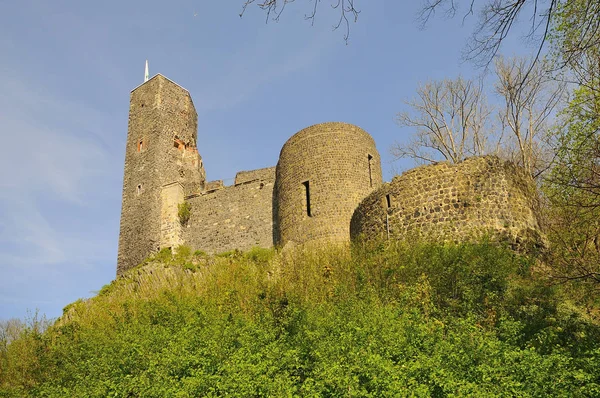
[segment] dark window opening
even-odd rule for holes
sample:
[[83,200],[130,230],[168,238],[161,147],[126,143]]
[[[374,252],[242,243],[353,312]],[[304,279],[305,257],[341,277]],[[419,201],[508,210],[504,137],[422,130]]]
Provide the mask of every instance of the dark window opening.
[[386,200],[387,208],[390,208],[391,206],[391,198],[390,194],[387,194],[386,196]]
[[173,141],[174,148],[181,149],[179,150],[184,150],[188,147],[187,146],[176,134],[174,137],[174,143]]
[[369,177],[370,187],[373,187],[372,170],[372,162],[373,156],[369,154],[368,155],[368,163]]
[[140,195],[142,192],[142,186],[140,183],[137,187],[136,191],[137,195]]
[[144,149],[144,145],[143,140],[141,140],[138,142],[137,151],[140,152]]
[[312,217],[311,211],[310,196],[310,190],[309,181],[306,181],[302,183],[304,185],[305,189],[306,211],[308,217]]

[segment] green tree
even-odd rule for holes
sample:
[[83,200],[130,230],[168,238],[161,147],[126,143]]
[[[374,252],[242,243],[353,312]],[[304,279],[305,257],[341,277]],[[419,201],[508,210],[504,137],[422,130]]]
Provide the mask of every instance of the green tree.
[[[555,129],[555,164],[544,186],[544,190],[551,204],[550,215],[551,236],[554,246],[556,273],[559,278],[589,282],[597,286],[600,282],[600,17],[600,1],[574,0],[560,4],[555,17],[554,33],[551,39],[553,45],[555,60],[567,69],[564,75],[565,79],[571,81],[575,87],[569,103],[560,116],[560,121]],[[590,18],[590,13],[594,13],[596,17]]]
[[555,258],[558,263],[558,277],[570,279],[583,279],[600,284],[600,100],[599,91],[581,85],[575,92],[572,100],[562,114],[562,122],[557,129],[557,148],[555,165],[544,186],[545,191],[552,207],[550,213],[551,238],[554,243]]

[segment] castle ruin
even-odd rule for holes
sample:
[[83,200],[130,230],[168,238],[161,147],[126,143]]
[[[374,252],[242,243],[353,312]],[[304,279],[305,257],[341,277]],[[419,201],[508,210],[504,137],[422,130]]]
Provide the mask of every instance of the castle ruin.
[[[443,231],[461,238],[491,230],[515,239],[540,239],[538,220],[534,210],[536,194],[533,182],[517,168],[494,157],[476,158],[455,166],[443,164],[421,167],[395,178],[391,183],[383,184],[380,157],[372,137],[358,126],[340,122],[318,124],[304,129],[292,136],[283,146],[276,167],[238,172],[232,186],[224,186],[222,181],[207,181],[203,162],[197,148],[197,115],[189,91],[159,74],[131,91],[127,141],[126,146],[117,270],[118,275],[139,264],[148,256],[163,248],[185,244],[195,249],[216,253],[235,249],[246,250],[255,246],[268,247],[315,242],[349,242],[352,237],[400,237],[409,230]],[[183,203],[190,211],[189,219],[183,221],[178,211]]]

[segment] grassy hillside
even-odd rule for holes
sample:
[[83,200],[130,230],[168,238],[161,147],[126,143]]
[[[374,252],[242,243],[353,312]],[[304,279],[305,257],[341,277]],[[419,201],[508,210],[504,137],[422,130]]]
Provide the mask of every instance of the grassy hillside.
[[94,298],[69,304],[62,318],[47,328],[34,321],[0,345],[0,397],[186,397],[217,396],[263,397],[312,396],[336,397],[435,396],[600,396],[600,328],[591,309],[578,304],[573,293],[560,286],[550,286],[535,270],[536,259],[517,256],[508,250],[484,243],[475,245],[438,245],[395,242],[354,248],[322,248],[294,254],[261,249],[210,256],[181,247],[174,256],[167,250],[103,288]]

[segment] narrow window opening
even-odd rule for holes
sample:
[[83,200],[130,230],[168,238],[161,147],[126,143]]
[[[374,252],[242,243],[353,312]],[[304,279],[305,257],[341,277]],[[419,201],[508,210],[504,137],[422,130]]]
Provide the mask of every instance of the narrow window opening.
[[369,177],[369,181],[370,187],[373,187],[372,170],[372,162],[373,156],[369,154],[368,155],[368,165]]
[[310,196],[310,190],[309,181],[306,181],[302,183],[304,185],[305,189],[306,211],[308,217],[312,217],[311,211]]
[[391,198],[390,194],[387,194],[386,196],[386,200],[387,208],[390,208],[391,206]]
[[139,140],[137,148],[137,151],[140,152],[144,149],[144,145],[143,140]]
[[137,187],[136,191],[137,195],[140,195],[142,192],[142,186],[140,183]]

